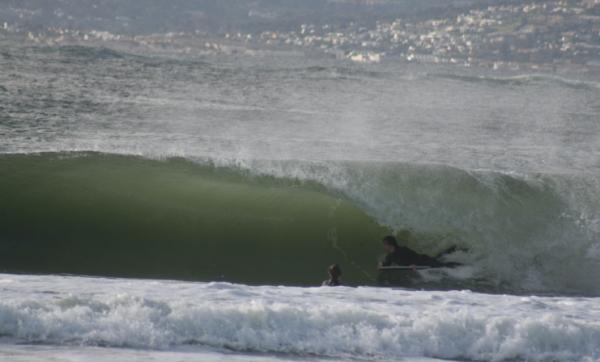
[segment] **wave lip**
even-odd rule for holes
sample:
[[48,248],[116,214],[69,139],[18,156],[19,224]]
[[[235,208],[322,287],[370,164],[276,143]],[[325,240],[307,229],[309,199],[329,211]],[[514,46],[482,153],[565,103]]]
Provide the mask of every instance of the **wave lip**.
[[[198,284],[171,282],[90,279],[83,278],[8,276],[2,277],[7,297],[0,302],[0,334],[19,343],[37,343],[49,345],[80,345],[165,350],[185,346],[300,356],[344,358],[394,359],[419,356],[445,359],[507,361],[521,360],[540,361],[590,361],[600,358],[597,342],[600,337],[600,316],[596,299],[497,296],[464,292],[428,292],[367,288],[331,288],[252,287],[220,283]],[[41,287],[54,293],[35,293]]]

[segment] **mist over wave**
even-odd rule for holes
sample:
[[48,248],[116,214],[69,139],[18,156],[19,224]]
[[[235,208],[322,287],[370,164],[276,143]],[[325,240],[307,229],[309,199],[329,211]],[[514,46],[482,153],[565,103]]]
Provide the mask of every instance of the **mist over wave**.
[[[7,56],[2,64],[8,71],[0,74],[3,90],[0,94],[7,115],[1,123],[3,138],[1,152],[92,151],[150,155],[154,157],[176,156],[218,159],[273,159],[346,160],[443,164],[464,169],[481,169],[511,173],[600,173],[597,112],[598,89],[592,80],[555,81],[553,76],[467,75],[448,68],[444,71],[412,66],[359,66],[293,56],[265,55],[224,60],[218,57],[178,58],[133,55],[104,48],[84,47],[26,47],[9,43]],[[66,74],[59,79],[55,73]]]

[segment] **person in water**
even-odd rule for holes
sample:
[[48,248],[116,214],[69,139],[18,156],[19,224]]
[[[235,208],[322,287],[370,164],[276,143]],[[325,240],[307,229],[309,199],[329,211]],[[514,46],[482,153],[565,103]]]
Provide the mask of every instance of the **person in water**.
[[341,285],[340,278],[342,274],[341,268],[336,264],[332,264],[328,269],[329,279],[323,281],[322,286],[339,286]]
[[449,249],[440,254],[436,257],[420,254],[406,247],[399,246],[395,237],[390,235],[383,238],[382,243],[386,254],[383,260],[380,264],[381,267],[394,266],[411,266],[413,267],[418,266],[441,267],[453,267],[459,265],[456,263],[446,263],[439,260],[439,258],[456,250],[455,246]]

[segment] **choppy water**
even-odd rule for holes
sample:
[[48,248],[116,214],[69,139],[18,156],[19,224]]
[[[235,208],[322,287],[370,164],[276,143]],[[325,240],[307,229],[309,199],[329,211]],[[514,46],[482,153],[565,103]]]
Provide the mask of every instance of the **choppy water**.
[[217,56],[191,57],[143,54],[122,46],[112,49],[99,46],[42,46],[4,37],[0,44],[0,271],[30,273],[71,273],[127,277],[172,278],[270,285],[314,285],[324,278],[322,269],[333,261],[343,265],[349,285],[372,285],[382,235],[397,231],[411,247],[432,255],[453,244],[468,250],[451,257],[466,265],[460,269],[423,273],[424,287],[465,288],[522,295],[539,294],[556,297],[490,296],[467,292],[420,292],[363,288],[334,290],[145,281],[3,276],[0,333],[5,338],[4,356],[36,358],[38,351],[24,352],[13,343],[38,343],[60,359],[70,352],[88,354],[88,346],[106,346],[109,355],[140,349],[155,359],[154,349],[178,354],[189,343],[216,358],[224,358],[222,348],[251,353],[236,358],[279,358],[396,359],[409,356],[465,360],[594,360],[600,358],[596,303],[600,285],[600,84],[593,74],[490,74],[481,70],[394,64],[360,66],[291,53],[256,52],[228,57]]

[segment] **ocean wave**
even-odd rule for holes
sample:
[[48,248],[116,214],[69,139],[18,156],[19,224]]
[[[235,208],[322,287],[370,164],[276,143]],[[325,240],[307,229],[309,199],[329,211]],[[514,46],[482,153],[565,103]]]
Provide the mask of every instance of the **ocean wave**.
[[598,295],[598,236],[600,232],[597,179],[560,175],[511,175],[463,170],[442,166],[381,163],[164,159],[159,161],[132,156],[91,153],[49,153],[0,156],[0,187],[3,206],[0,239],[0,261],[5,271],[56,272],[107,275],[185,278],[273,284],[315,284],[322,278],[322,268],[335,261],[346,266],[348,283],[371,284],[376,278],[374,269],[381,251],[378,241],[384,234],[397,233],[405,244],[431,256],[454,244],[467,251],[457,253],[449,259],[467,265],[460,270],[421,274],[425,281],[437,286],[473,288],[477,290]]
[[553,84],[557,84],[575,89],[596,90],[600,90],[600,83],[595,81],[576,79],[558,75],[541,73],[523,74],[508,76],[476,75],[470,75],[455,73],[433,73],[429,75],[438,78],[446,78],[468,82],[485,83],[501,85],[523,86],[540,83]]

